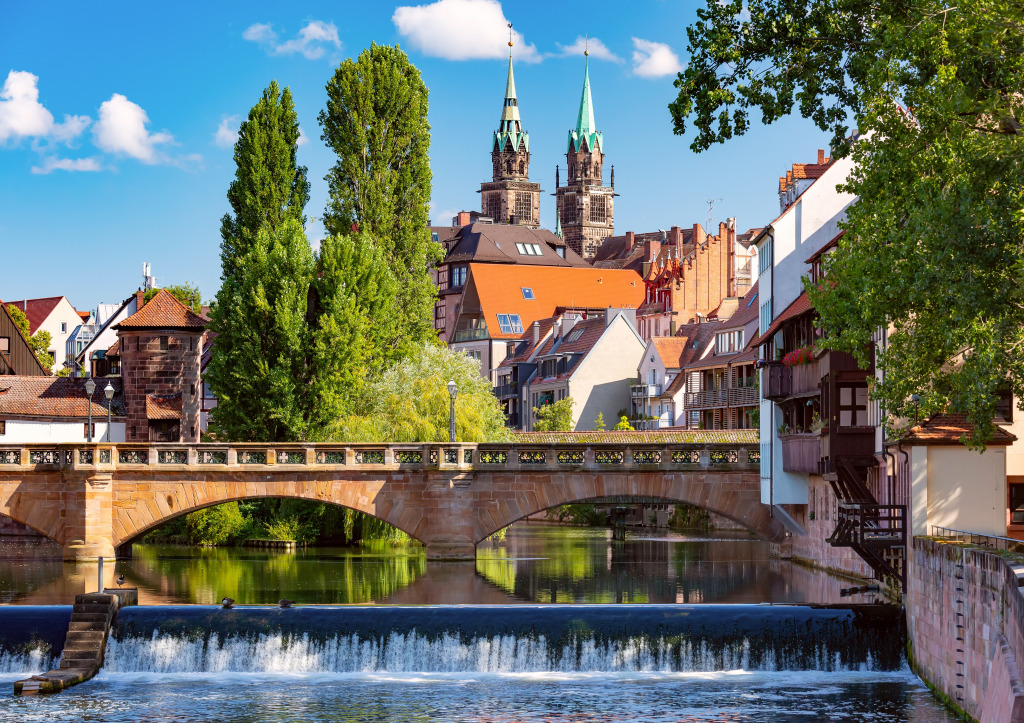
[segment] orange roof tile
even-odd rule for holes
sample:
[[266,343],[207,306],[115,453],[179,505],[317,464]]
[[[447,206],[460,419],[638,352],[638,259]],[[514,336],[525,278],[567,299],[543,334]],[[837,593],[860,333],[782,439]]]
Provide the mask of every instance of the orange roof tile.
[[668,337],[655,337],[651,339],[655,349],[663,364],[667,368],[680,368],[680,361],[684,354],[690,341],[687,337],[673,336]]
[[748,344],[747,348],[750,348],[761,345],[771,338],[785,322],[803,314],[814,310],[809,298],[805,292],[801,292],[801,294],[777,317],[773,321],[766,331]]
[[[470,264],[467,291],[470,283],[475,290],[491,339],[518,339],[533,321],[553,317],[558,309],[574,309],[637,308],[644,300],[645,290],[641,279],[635,271],[628,270],[485,264]],[[523,332],[502,333],[497,318],[498,314],[518,314],[523,327]],[[522,288],[532,288],[534,299],[524,299]]]
[[155,395],[147,395],[146,400],[146,411],[147,419],[181,419],[182,415],[182,394],[178,394],[161,396]]
[[202,318],[189,309],[165,289],[160,289],[157,294],[138,311],[116,325],[114,329],[193,329],[199,331],[205,328],[205,323]]
[[93,418],[98,421],[106,415],[107,402],[103,390],[109,382],[115,391],[111,409],[113,416],[123,416],[123,402],[121,396],[121,379],[113,377],[107,378],[95,378],[96,387],[90,404],[85,388],[86,378],[26,376],[2,376],[0,380],[0,415],[37,417],[88,418],[90,405]]
[[[971,437],[974,432],[974,425],[968,421],[966,414],[943,414],[933,416],[910,429],[908,434],[900,440],[904,443],[912,443],[916,445],[946,445],[959,444],[962,436]],[[1016,441],[1015,435],[997,426],[992,439],[986,443],[989,445],[1009,445]]]

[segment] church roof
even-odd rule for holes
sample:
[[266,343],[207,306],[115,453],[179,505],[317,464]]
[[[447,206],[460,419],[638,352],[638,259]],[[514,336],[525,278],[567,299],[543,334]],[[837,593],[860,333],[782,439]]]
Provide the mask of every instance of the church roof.
[[596,124],[594,118],[594,109],[589,78],[589,63],[586,64],[585,77],[576,126],[569,134],[569,150],[577,153],[585,142],[588,149],[592,151],[599,145],[603,152],[603,135],[596,130]]
[[519,150],[521,143],[523,150],[529,151],[529,135],[523,130],[519,111],[514,79],[511,52],[509,58],[507,82],[499,129],[494,133],[493,142],[494,149],[500,151],[506,150],[506,144],[514,151]]

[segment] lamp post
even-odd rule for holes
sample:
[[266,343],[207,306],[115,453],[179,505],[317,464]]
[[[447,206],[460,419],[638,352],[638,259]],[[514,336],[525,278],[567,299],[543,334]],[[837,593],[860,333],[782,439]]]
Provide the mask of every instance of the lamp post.
[[96,383],[90,376],[85,383],[85,387],[88,397],[88,413],[87,436],[87,440],[90,444],[93,441],[92,436],[92,397],[96,388]]
[[447,387],[450,397],[450,416],[449,439],[450,443],[455,443],[456,439],[455,414],[455,403],[458,391],[457,386],[453,379],[448,382]]
[[107,413],[108,421],[106,439],[107,443],[110,443],[111,415],[111,410],[112,400],[115,391],[109,380],[103,391],[107,402]]

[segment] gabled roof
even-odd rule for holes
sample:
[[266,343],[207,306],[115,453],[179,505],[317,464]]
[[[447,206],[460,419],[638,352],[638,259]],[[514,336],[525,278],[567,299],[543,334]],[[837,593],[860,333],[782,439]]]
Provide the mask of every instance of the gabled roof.
[[[6,303],[0,302],[0,312],[7,316],[13,330],[17,330],[18,338],[12,338],[11,344],[22,344],[25,352],[23,358],[31,359],[31,363],[41,376],[47,376],[51,374],[42,364],[29,345],[27,338],[15,322],[8,309]],[[13,354],[7,353],[0,362],[0,371],[3,375],[23,373],[29,371],[26,369],[19,369],[15,367],[12,358]]]
[[206,325],[202,318],[189,309],[165,289],[160,289],[157,294],[138,311],[114,327],[116,329],[134,330],[151,329],[184,329],[200,331],[204,329]]
[[774,319],[767,330],[748,344],[748,348],[761,345],[771,338],[785,322],[803,314],[815,310],[805,290],[778,316]]
[[[546,229],[534,229],[519,225],[474,223],[458,230],[457,237],[443,263],[469,262],[479,263],[519,264],[524,265],[590,268],[589,264],[573,251],[564,245],[564,241]],[[516,243],[538,245],[541,255],[519,253]],[[564,259],[555,251],[556,247],[565,249]]]
[[35,334],[41,325],[53,311],[65,296],[55,296],[36,299],[21,300],[15,301],[8,301],[4,304],[14,306],[24,313],[28,319],[30,328],[30,335]]
[[[974,425],[968,421],[966,414],[942,414],[933,416],[910,429],[908,434],[901,438],[901,442],[905,444],[922,445],[952,445],[959,444],[961,436],[971,437],[974,432]],[[992,438],[987,444],[991,446],[1009,445],[1016,441],[1016,436],[1002,428],[997,426]]]
[[[479,312],[484,318],[491,339],[518,339],[534,321],[552,317],[561,309],[602,310],[608,307],[623,308],[635,308],[644,300],[645,290],[638,274],[632,271],[585,268],[563,268],[548,266],[512,266],[474,263],[469,265],[469,276],[463,298],[462,314],[470,314],[468,305],[475,300],[479,300]],[[497,318],[498,314],[518,314],[524,331],[512,333],[501,333]],[[533,291],[533,299],[525,299],[522,291],[524,287]]]
[[182,395],[180,393],[171,395],[153,395],[151,394],[146,396],[146,416],[148,420],[171,419],[181,419],[182,415]]
[[723,320],[723,329],[729,329],[740,328],[757,319],[759,315],[758,298],[758,283],[756,280],[754,284],[740,300],[736,311],[729,317]]
[[109,382],[115,391],[111,409],[113,416],[124,416],[124,407],[121,392],[121,379],[117,377],[95,378],[96,387],[90,404],[85,388],[86,378],[23,376],[0,376],[0,415],[88,419],[90,405],[94,421],[99,421],[107,414],[107,402],[103,390]]
[[526,328],[517,345],[514,355],[506,357],[498,367],[509,367],[513,364],[527,362],[535,351],[543,348],[548,341],[548,337],[558,316],[535,321],[538,325],[538,345],[533,344],[533,323]]
[[676,369],[680,368],[680,361],[686,353],[690,341],[687,337],[673,336],[665,337],[652,337],[651,343],[666,369]]

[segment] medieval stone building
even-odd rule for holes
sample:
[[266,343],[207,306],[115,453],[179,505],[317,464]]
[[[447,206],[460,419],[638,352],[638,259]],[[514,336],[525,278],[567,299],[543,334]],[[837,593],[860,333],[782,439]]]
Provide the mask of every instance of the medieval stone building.
[[539,228],[540,184],[529,182],[529,135],[522,126],[513,75],[512,60],[510,51],[507,84],[499,128],[493,133],[492,152],[492,182],[481,183],[481,211],[496,223],[513,223],[534,228]]
[[563,187],[559,186],[558,171],[556,167],[556,227],[560,228],[567,246],[588,261],[592,260],[604,239],[614,233],[614,167],[611,171],[611,186],[603,186],[604,141],[602,133],[596,130],[588,64],[586,70],[579,111],[575,128],[569,131],[567,154],[567,184]]

